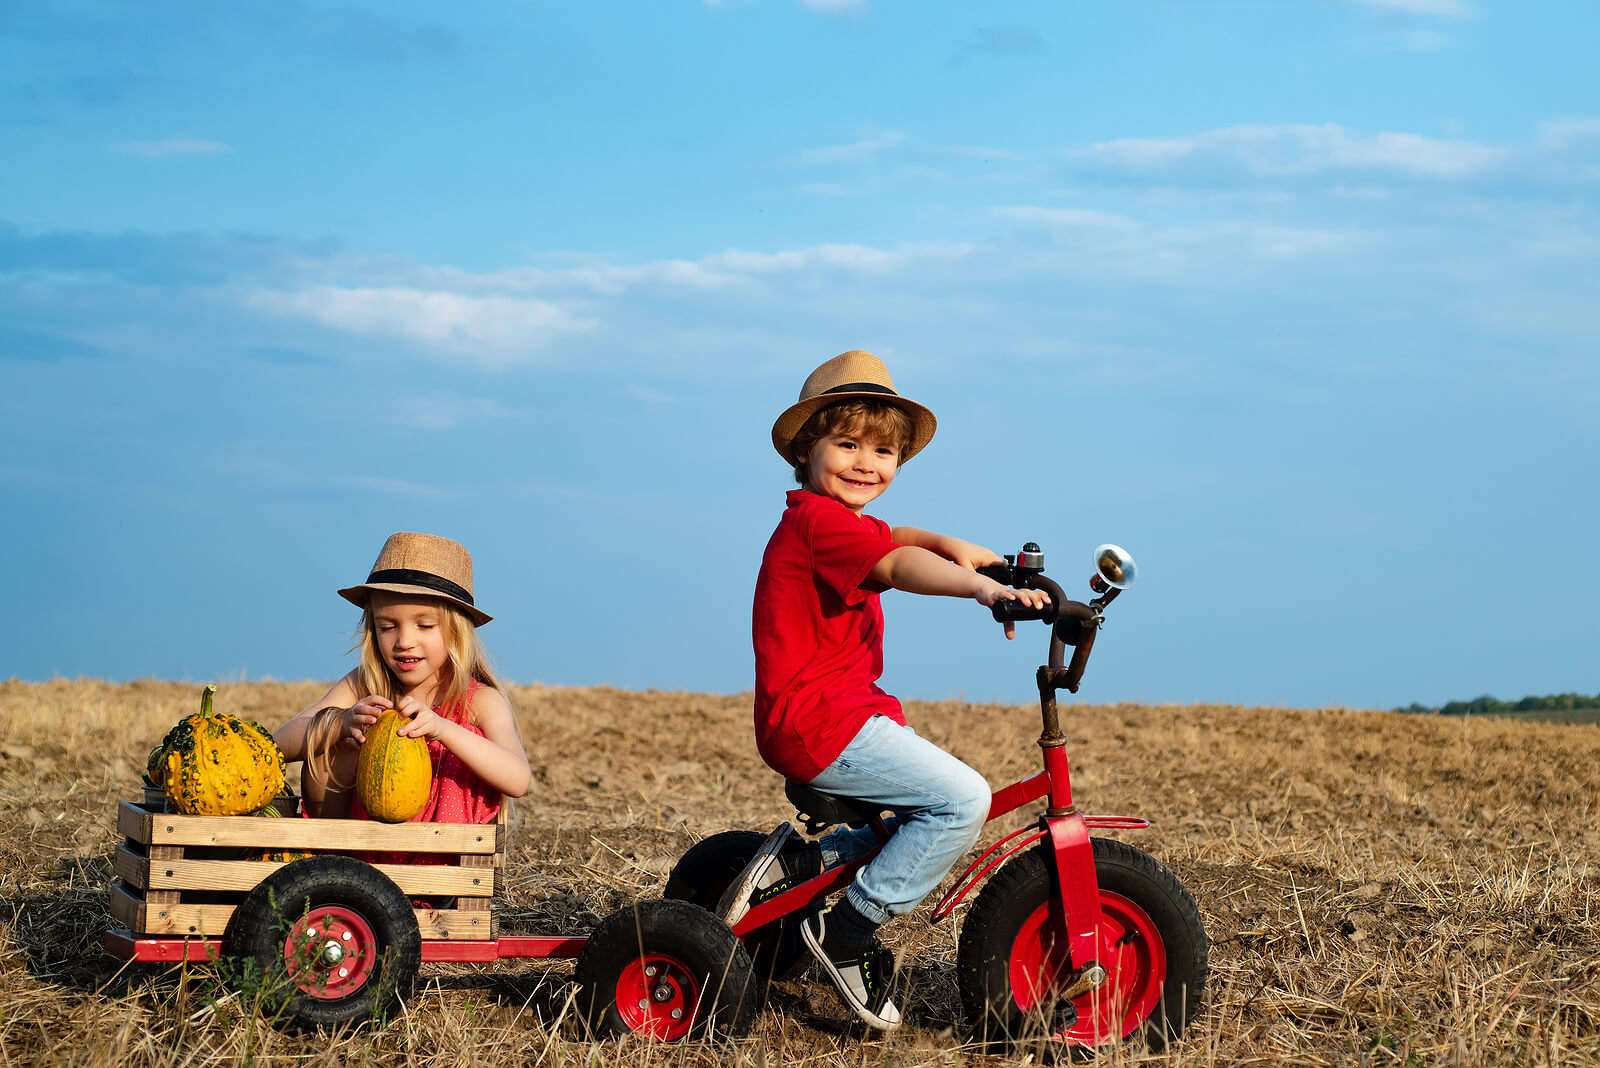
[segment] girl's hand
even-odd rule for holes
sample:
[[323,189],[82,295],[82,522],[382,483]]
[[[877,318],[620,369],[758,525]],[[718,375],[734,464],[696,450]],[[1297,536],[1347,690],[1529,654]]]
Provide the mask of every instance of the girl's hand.
[[[1019,600],[1036,610],[1050,603],[1050,598],[1044,591],[1032,589],[1016,589],[1002,584],[984,576],[979,576],[984,584],[975,595],[975,599],[985,607],[991,607],[996,603],[1003,600]],[[1014,639],[1015,627],[1013,621],[1007,620],[1004,624],[1005,637],[1009,640]]]
[[413,696],[401,697],[396,709],[408,720],[397,730],[397,734],[404,737],[418,737],[435,740],[442,740],[442,735],[451,724]]
[[363,698],[346,710],[341,721],[341,744],[347,739],[353,739],[356,744],[363,744],[365,740],[365,729],[375,723],[383,711],[390,707],[390,702],[380,695],[373,694]]

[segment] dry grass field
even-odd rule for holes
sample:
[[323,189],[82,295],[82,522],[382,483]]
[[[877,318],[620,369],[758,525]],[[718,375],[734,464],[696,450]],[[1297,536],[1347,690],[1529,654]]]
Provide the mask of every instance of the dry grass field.
[[[1145,815],[1155,827],[1119,835],[1168,864],[1195,894],[1210,934],[1212,971],[1205,1006],[1186,1039],[1159,1056],[1123,1046],[1102,1059],[1114,1065],[1600,1065],[1600,727],[1408,716],[1377,712],[1117,705],[1065,707],[1077,798],[1087,812]],[[752,1038],[725,1046],[576,1042],[561,1025],[571,963],[429,966],[406,1014],[385,1028],[306,1038],[268,1029],[206,969],[129,968],[103,952],[115,802],[134,798],[144,757],[175,719],[198,708],[199,684],[10,681],[0,683],[0,1057],[3,1065],[451,1064],[844,1066],[1006,1063],[967,1045],[954,976],[955,926],[907,918],[885,930],[902,955],[900,982],[909,1024],[886,1038],[851,1024],[829,988],[819,981],[779,984]],[[751,745],[747,697],[527,686],[510,691],[536,775],[531,793],[516,804],[502,930],[578,932],[628,899],[658,894],[673,860],[699,838],[730,827],[766,828],[791,814]],[[1038,767],[1036,710],[945,702],[907,706],[914,725],[1001,784]],[[273,726],[321,694],[315,683],[223,684],[217,706]]]

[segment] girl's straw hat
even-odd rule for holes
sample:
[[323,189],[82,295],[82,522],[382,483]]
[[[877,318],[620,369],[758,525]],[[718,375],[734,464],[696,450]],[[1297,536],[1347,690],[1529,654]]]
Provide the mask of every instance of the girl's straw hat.
[[337,591],[341,597],[365,609],[372,589],[437,597],[454,603],[479,627],[493,618],[475,606],[472,591],[472,566],[470,554],[464,546],[447,538],[427,534],[399,532],[388,537],[365,583]]
[[936,430],[936,419],[930,409],[897,394],[887,369],[877,356],[862,350],[851,350],[828,360],[811,373],[802,386],[798,402],[786,410],[772,426],[772,439],[774,446],[787,462],[793,463],[792,447],[794,439],[809,418],[819,409],[842,400],[869,399],[889,402],[903,409],[912,419],[912,440],[899,460],[903,464],[928,444]]

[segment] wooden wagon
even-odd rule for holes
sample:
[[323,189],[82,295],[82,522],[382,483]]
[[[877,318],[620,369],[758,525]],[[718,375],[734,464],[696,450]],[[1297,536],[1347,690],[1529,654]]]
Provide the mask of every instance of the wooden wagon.
[[256,962],[266,1003],[284,1025],[303,1029],[385,1017],[412,993],[420,964],[428,962],[484,962],[516,958],[577,958],[577,1015],[592,1034],[638,1033],[659,1039],[734,1029],[748,1015],[749,958],[736,936],[712,914],[683,901],[641,900],[604,919],[589,936],[500,933],[496,892],[503,888],[507,830],[504,811],[493,824],[410,823],[384,824],[361,820],[300,818],[298,796],[281,796],[269,806],[278,815],[206,816],[168,812],[163,790],[146,788],[141,800],[117,805],[116,830],[123,840],[115,853],[107,949],[119,957],[143,962],[206,963],[227,956]]

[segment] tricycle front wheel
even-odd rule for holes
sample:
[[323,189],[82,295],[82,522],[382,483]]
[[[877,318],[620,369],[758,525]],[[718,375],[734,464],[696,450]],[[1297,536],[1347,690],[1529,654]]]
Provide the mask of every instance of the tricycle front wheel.
[[1053,868],[1044,845],[1011,860],[984,886],[967,917],[959,940],[957,968],[963,1004],[982,1041],[1043,1040],[1091,1050],[1137,1035],[1155,1050],[1181,1034],[1199,1007],[1208,970],[1208,940],[1193,897],[1167,868],[1146,853],[1115,840],[1092,840],[1102,919],[1097,938],[1097,961],[1106,970],[1105,980],[1093,989],[1065,998],[1080,972],[1071,959]]

